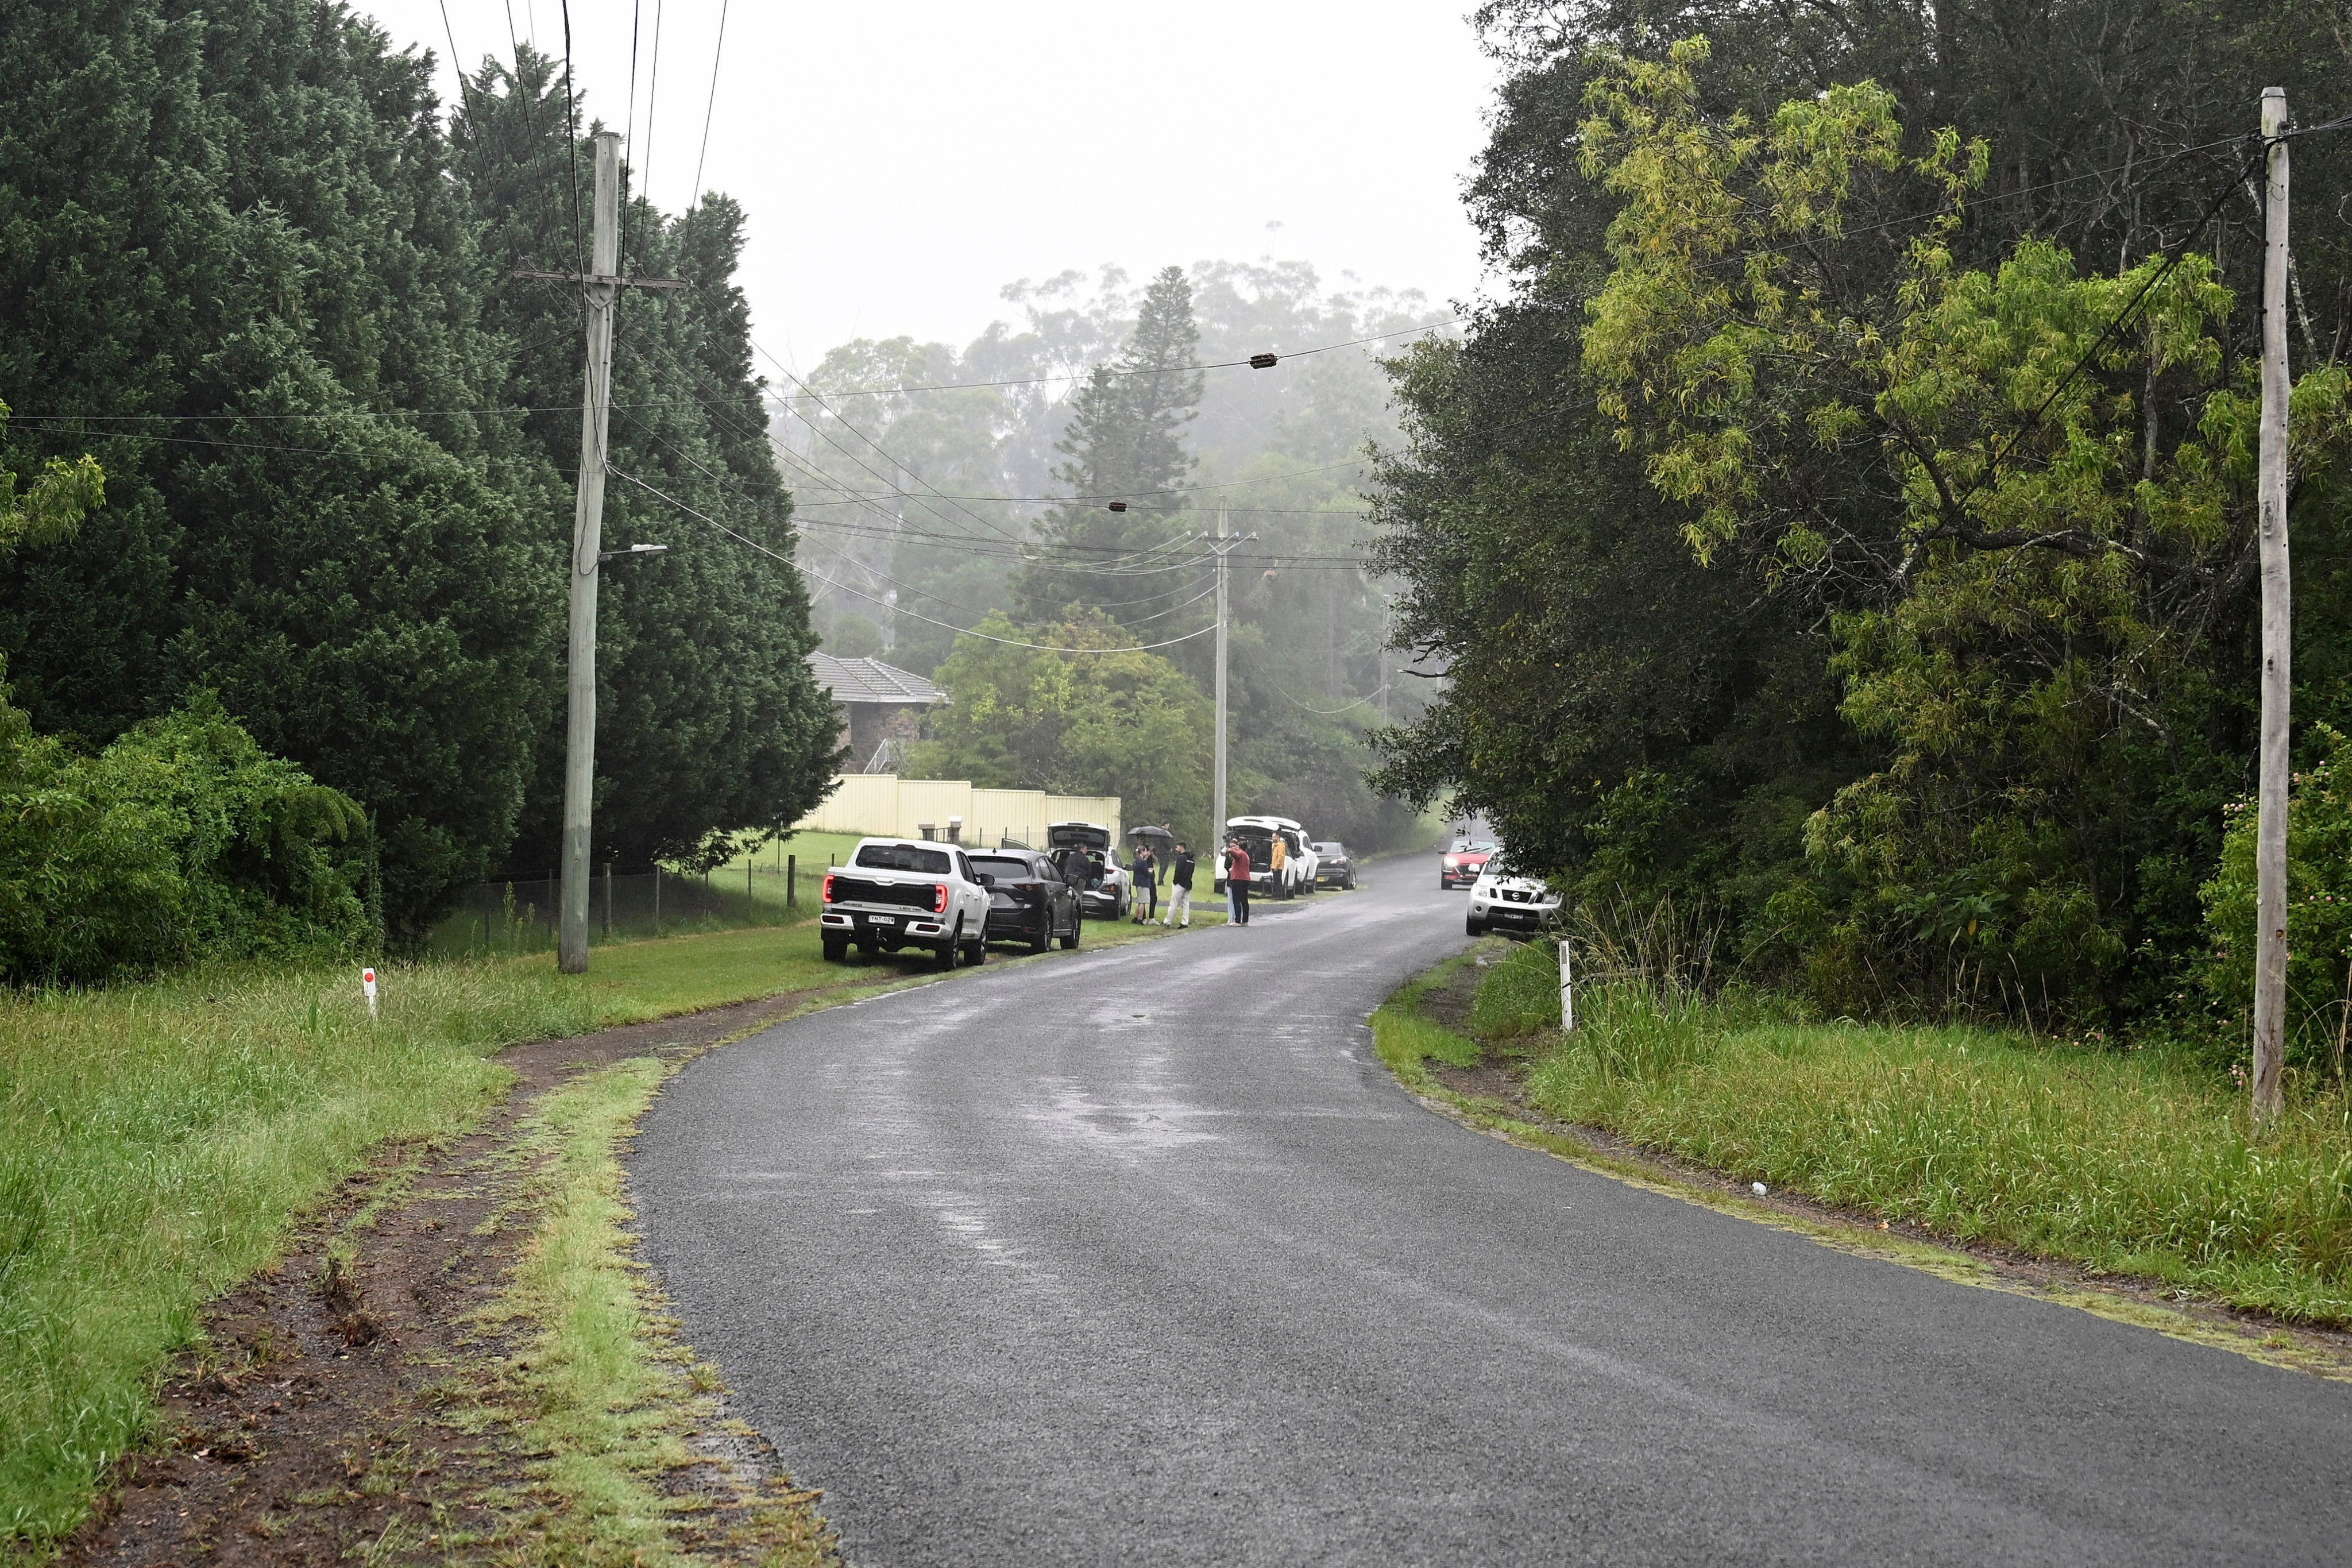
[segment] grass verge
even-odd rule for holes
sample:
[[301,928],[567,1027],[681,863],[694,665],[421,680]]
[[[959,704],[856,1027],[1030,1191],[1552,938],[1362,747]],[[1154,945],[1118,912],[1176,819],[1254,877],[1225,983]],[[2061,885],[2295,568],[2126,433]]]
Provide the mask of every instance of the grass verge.
[[[380,1017],[371,1021],[353,969],[216,970],[104,991],[0,995],[0,1550],[61,1541],[85,1517],[96,1479],[149,1432],[161,1371],[199,1335],[205,1305],[273,1260],[289,1227],[386,1143],[430,1144],[467,1131],[505,1095],[513,1075],[490,1058],[513,1043],[576,1035],[823,984],[909,984],[926,978],[913,962],[877,961],[847,973],[823,961],[814,921],[597,948],[588,976],[561,976],[547,957],[383,967]],[[1161,934],[1158,930],[1095,924],[1087,948]]]
[[667,1478],[711,1461],[687,1440],[719,1422],[717,1378],[677,1340],[675,1319],[635,1258],[620,1159],[623,1143],[675,1063],[637,1057],[575,1078],[551,1093],[525,1127],[524,1151],[539,1164],[539,1221],[503,1298],[486,1314],[489,1327],[518,1336],[520,1348],[504,1368],[503,1390],[512,1420],[530,1428],[540,1450],[532,1464],[547,1499],[529,1549],[541,1560],[654,1567],[698,1559],[681,1552],[683,1543],[756,1549],[762,1568],[793,1568],[836,1561],[832,1537],[811,1507],[814,1495],[784,1485],[755,1496],[749,1509],[728,1510],[725,1543],[708,1541],[713,1510],[703,1493],[664,1484]]
[[[2084,1052],[1978,1029],[1805,1025],[1763,1001],[1707,1004],[1626,985],[1580,989],[1580,1031],[1561,1037],[1550,952],[1491,942],[1400,991],[1372,1019],[1378,1053],[1407,1087],[1474,1120],[1618,1175],[1785,1225],[1790,1215],[1686,1184],[1641,1152],[1652,1150],[1741,1184],[1757,1180],[1839,1211],[1822,1235],[1976,1283],[1994,1283],[1986,1259],[1929,1247],[1914,1256],[1901,1233],[1871,1230],[1870,1217],[1937,1238],[2063,1262],[2083,1273],[2161,1282],[2129,1304],[2080,1290],[2075,1304],[2180,1332],[2152,1298],[2208,1299],[2284,1320],[2326,1325],[2352,1323],[2351,1241],[2352,1130],[2335,1098],[2303,1102],[2279,1129],[2253,1136],[2233,1096],[2187,1062],[2147,1053]],[[1449,1091],[1441,1069],[1485,1064],[1510,1070],[1511,1105]],[[1465,966],[1479,977],[1458,1029],[1430,1016],[1426,999],[1464,989]],[[1595,1127],[1630,1145],[1626,1159],[1562,1131]],[[2230,1348],[2253,1353],[2244,1334],[2230,1334]]]

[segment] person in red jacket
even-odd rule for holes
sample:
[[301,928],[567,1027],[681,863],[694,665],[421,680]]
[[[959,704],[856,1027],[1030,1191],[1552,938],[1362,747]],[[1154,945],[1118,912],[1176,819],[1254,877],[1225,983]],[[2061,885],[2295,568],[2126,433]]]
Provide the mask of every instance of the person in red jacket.
[[1249,924],[1249,895],[1252,867],[1249,855],[1236,837],[1227,840],[1227,875],[1230,923],[1241,925]]

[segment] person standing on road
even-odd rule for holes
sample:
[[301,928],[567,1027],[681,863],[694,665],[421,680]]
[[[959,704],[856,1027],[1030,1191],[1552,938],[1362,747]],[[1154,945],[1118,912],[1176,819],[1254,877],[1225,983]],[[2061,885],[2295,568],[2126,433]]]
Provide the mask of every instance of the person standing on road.
[[1182,841],[1174,844],[1174,858],[1171,870],[1170,902],[1160,922],[1164,926],[1189,928],[1190,903],[1196,867],[1195,859]]
[[1229,922],[1237,925],[1249,924],[1249,903],[1251,860],[1245,848],[1235,837],[1227,841],[1227,887],[1229,905]]
[[1139,924],[1151,922],[1157,915],[1159,867],[1157,858],[1149,843],[1139,846],[1132,868],[1135,888],[1133,921]]

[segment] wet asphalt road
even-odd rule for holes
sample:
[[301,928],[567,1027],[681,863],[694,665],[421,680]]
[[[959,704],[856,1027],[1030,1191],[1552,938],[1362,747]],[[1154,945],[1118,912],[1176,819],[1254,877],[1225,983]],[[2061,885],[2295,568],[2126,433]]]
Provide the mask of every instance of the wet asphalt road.
[[2352,1390],[2042,1303],[1951,1284],[1629,1187],[1463,1129],[1417,1105],[1373,1061],[1362,1019],[1390,988],[1461,945],[1464,894],[1439,894],[1431,860],[1370,867],[1364,890],[1266,909],[1254,926],[1007,967],[792,1021],[698,1061],[656,1104],[631,1163],[649,1256],[687,1327],[801,1482],[819,1486],[855,1564],[1276,1563],[2342,1563],[2352,1559]]

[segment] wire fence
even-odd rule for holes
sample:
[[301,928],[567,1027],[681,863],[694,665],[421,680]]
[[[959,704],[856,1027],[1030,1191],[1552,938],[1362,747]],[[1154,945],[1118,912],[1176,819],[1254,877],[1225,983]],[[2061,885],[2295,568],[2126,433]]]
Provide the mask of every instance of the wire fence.
[[[590,944],[790,923],[814,912],[822,870],[751,867],[687,875],[666,870],[617,875],[606,867],[592,877],[589,916]],[[444,957],[520,954],[555,950],[561,879],[553,871],[471,887],[427,940],[428,952]]]

